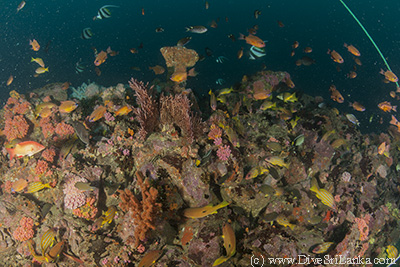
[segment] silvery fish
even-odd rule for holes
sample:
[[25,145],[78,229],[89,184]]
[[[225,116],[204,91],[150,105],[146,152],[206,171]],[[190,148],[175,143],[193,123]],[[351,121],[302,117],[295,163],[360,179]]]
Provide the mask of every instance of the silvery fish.
[[188,32],[189,30],[189,32],[201,34],[207,32],[208,29],[206,27],[202,26],[188,26],[190,27],[186,27],[186,31]]
[[360,124],[357,118],[352,114],[346,114],[346,118],[351,122],[356,125],[359,126]]

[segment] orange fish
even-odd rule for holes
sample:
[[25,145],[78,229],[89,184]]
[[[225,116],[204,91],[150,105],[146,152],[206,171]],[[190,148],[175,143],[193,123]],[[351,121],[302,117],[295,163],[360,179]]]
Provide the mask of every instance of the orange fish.
[[378,107],[385,112],[389,112],[393,110],[395,112],[396,112],[397,106],[392,106],[390,102],[386,101],[380,103],[379,102]]
[[345,43],[344,42],[344,47],[346,47],[349,52],[355,56],[359,56],[361,55],[358,49],[356,49],[353,45],[349,45]]
[[397,83],[396,82],[398,81],[398,77],[391,71],[387,70],[388,71],[384,71],[382,68],[380,71],[380,74],[384,75],[386,79],[387,80],[391,82]]
[[109,54],[111,56],[115,56],[119,54],[119,51],[113,51],[110,46],[109,46],[106,51],[108,55]]
[[292,43],[292,48],[294,49],[298,48],[299,44],[299,42],[298,41],[294,41],[293,45]]
[[152,251],[148,251],[141,260],[138,264],[138,267],[149,267],[153,266],[153,264],[159,259],[163,252],[162,250],[154,250]]
[[357,73],[354,71],[350,71],[347,75],[348,78],[353,79],[357,77]]
[[360,59],[358,58],[354,58],[355,63],[360,66],[362,65],[362,63]]
[[286,78],[286,82],[285,80],[286,85],[290,88],[294,88],[295,86],[294,82],[290,79],[292,78]]
[[[295,55],[295,51],[293,50],[292,49],[290,56],[293,57]],[[299,66],[301,65],[301,61],[298,62],[299,63],[298,67]],[[297,65],[297,61],[296,64]]]
[[331,51],[329,48],[327,54],[329,54],[334,62],[341,63],[345,62],[344,61],[340,54],[338,53],[334,50]]
[[243,49],[245,48],[241,47],[242,48],[238,51],[237,56],[238,59],[241,59],[243,55]]
[[145,15],[145,11],[143,7],[141,10],[141,14],[144,15]]
[[10,158],[11,161],[14,157],[20,158],[24,156],[31,156],[41,151],[46,148],[44,146],[36,142],[32,141],[25,141],[15,145],[15,148],[6,148],[6,149],[9,154]]
[[100,76],[101,74],[101,70],[97,67],[95,67],[95,72],[97,76]]
[[378,153],[379,155],[383,155],[385,151],[389,149],[389,145],[387,146],[386,147],[386,142],[382,142],[379,146],[378,149]]
[[66,90],[70,87],[71,83],[69,82],[65,82],[61,85],[61,89],[64,90]]
[[394,98],[396,97],[396,92],[392,91],[391,90],[390,95],[393,99]]
[[107,110],[106,107],[102,106],[100,106],[96,108],[91,114],[89,118],[89,122],[94,122],[102,118]]
[[6,85],[8,86],[12,83],[14,78],[13,75],[10,75],[10,76],[7,81]]
[[283,28],[285,26],[283,22],[281,21],[277,21],[279,27]]
[[218,26],[217,22],[214,20],[212,20],[211,24],[210,22],[210,27],[215,28],[219,27]]
[[149,69],[153,70],[156,75],[159,75],[164,73],[165,71],[165,70],[162,66],[158,65],[157,65],[153,67],[149,67]]
[[354,103],[349,103],[349,106],[353,107],[354,110],[362,112],[365,111],[365,107],[358,102],[352,102]]
[[336,89],[335,85],[331,85],[329,89],[329,90],[331,93],[331,99],[339,103],[343,103],[344,101],[344,99],[340,92]]
[[185,72],[177,72],[172,75],[170,79],[175,82],[181,83],[182,82],[187,80],[187,73]]
[[120,116],[125,115],[132,111],[132,108],[127,105],[124,106],[118,109],[115,113],[116,116]]
[[221,203],[215,206],[212,206],[212,204],[207,205],[207,206],[195,208],[188,208],[184,210],[184,216],[188,218],[202,218],[211,214],[216,214],[218,209],[228,206],[231,203],[224,201],[221,202]]
[[19,192],[25,189],[28,185],[27,181],[24,179],[22,178],[14,182],[13,183],[13,184],[11,188],[11,192],[13,193],[15,192]]
[[135,48],[131,48],[130,51],[132,54],[138,53],[138,50]]
[[392,117],[390,123],[391,124],[397,126],[399,133],[400,131],[400,123],[392,114]]
[[97,66],[98,66],[105,62],[105,61],[107,58],[107,52],[103,51],[102,51],[96,55],[96,60],[95,58],[94,65]]
[[40,48],[40,44],[39,46],[38,42],[34,39],[29,41],[29,45],[33,46],[32,47],[31,49],[35,51],[38,51]]
[[76,109],[78,105],[78,104],[73,101],[69,100],[67,101],[62,101],[59,107],[59,112],[62,113],[69,113]]
[[237,39],[243,40],[247,41],[245,42],[256,47],[261,48],[265,47],[265,43],[258,37],[254,35],[250,34],[248,36],[244,36],[244,35],[240,33],[240,37]]
[[304,53],[311,53],[312,52],[312,48],[310,47],[305,47],[303,50]]

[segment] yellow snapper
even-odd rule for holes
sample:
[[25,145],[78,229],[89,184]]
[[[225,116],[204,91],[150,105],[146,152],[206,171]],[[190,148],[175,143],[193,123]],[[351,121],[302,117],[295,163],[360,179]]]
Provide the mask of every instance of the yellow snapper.
[[49,184],[49,183],[44,184],[41,182],[30,182],[27,187],[27,193],[34,193],[39,191],[45,188],[52,188]]
[[49,71],[48,68],[40,67],[35,70],[36,74],[42,74]]
[[228,206],[230,203],[226,201],[224,201],[219,204],[215,206],[212,206],[212,204],[207,205],[207,206],[195,208],[188,208],[184,210],[184,216],[188,218],[202,218],[211,214],[216,214],[218,209]]
[[311,186],[310,190],[316,193],[317,198],[319,198],[323,204],[324,204],[332,208],[332,209],[336,209],[336,207],[333,195],[331,193],[324,189],[320,189],[317,182],[316,178],[313,177],[311,181]]
[[285,227],[289,226],[292,230],[294,229],[295,225],[290,223],[286,216],[282,214],[281,214],[276,218],[276,222],[281,225]]
[[214,266],[220,265],[221,264],[226,261],[235,254],[236,250],[236,239],[234,231],[230,224],[226,223],[223,227],[223,231],[224,247],[226,251],[227,255],[228,256],[222,256],[216,260],[215,261],[213,265]]
[[53,245],[54,241],[55,241],[56,233],[53,229],[49,229],[42,235],[41,240],[41,245],[42,255],[45,255],[47,251],[48,248]]
[[276,102],[268,101],[270,100],[266,100],[261,104],[260,109],[261,110],[265,110],[269,109],[277,107],[276,106]]
[[386,251],[388,258],[395,259],[396,259],[398,255],[398,251],[396,247],[392,245],[388,245],[386,249]]
[[256,177],[265,173],[268,173],[269,171],[268,169],[261,166],[255,166],[257,167],[253,167],[247,174],[245,178],[246,180],[256,178]]
[[273,165],[274,165],[287,168],[289,167],[289,164],[285,163],[283,158],[276,156],[272,156],[265,159],[268,163],[269,163]]
[[33,58],[32,56],[31,61],[32,62],[36,62],[38,64],[43,68],[45,67],[45,65],[42,59],[40,58]]
[[57,105],[51,102],[44,102],[40,104],[35,107],[35,113],[37,117],[39,116],[43,117],[42,116],[41,114],[43,110],[51,110],[52,108],[57,106]]
[[233,91],[233,87],[229,87],[231,88],[224,88],[220,90],[218,96],[225,95],[225,94],[229,94]]
[[277,96],[277,98],[284,101],[285,103],[290,102],[292,103],[298,101],[298,100],[295,93],[290,94],[289,92],[284,92],[286,93],[283,93]]

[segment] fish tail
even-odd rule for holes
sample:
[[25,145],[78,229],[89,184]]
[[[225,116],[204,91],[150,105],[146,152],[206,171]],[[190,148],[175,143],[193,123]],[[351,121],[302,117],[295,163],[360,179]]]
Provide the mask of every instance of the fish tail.
[[318,184],[316,179],[314,178],[312,178],[311,182],[311,186],[310,191],[312,191],[318,194],[319,190]]
[[[398,122],[396,118],[392,115],[392,117],[390,123],[390,124],[394,125],[397,125],[397,121]],[[8,152],[9,149],[6,148]]]
[[241,33],[238,33],[241,35],[237,38],[240,40],[245,40],[245,36]]
[[186,29],[185,27],[187,33],[189,31],[194,28],[192,27],[186,27]]
[[7,152],[8,152],[10,157],[10,161],[14,158],[15,154],[15,150],[11,148],[6,148]]
[[212,266],[217,266],[225,262],[230,258],[228,257],[222,256],[216,260],[215,261]]
[[392,108],[394,112],[396,112],[397,106],[393,106]]
[[36,61],[35,60],[32,56],[31,61],[32,62]]
[[226,201],[222,201],[221,203],[214,207],[217,209],[218,209],[228,206],[230,203]]
[[294,224],[289,223],[288,225],[291,230],[294,230],[295,226]]

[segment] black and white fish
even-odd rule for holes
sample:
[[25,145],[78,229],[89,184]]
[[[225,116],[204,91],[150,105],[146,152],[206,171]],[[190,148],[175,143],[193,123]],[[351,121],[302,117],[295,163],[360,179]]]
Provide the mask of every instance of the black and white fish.
[[85,66],[81,61],[80,59],[76,64],[75,66],[75,70],[77,74],[82,73],[85,69],[86,67]]
[[91,39],[93,35],[93,33],[91,29],[92,28],[87,28],[83,29],[81,34],[81,38],[85,40]]
[[266,55],[265,48],[260,48],[253,46],[250,49],[249,55],[249,59],[252,60],[259,59],[257,58],[264,57]]
[[98,10],[98,12],[97,16],[94,17],[93,20],[109,18],[111,17],[111,11],[108,9],[111,7],[119,8],[119,6],[111,5],[106,5],[102,7]]

